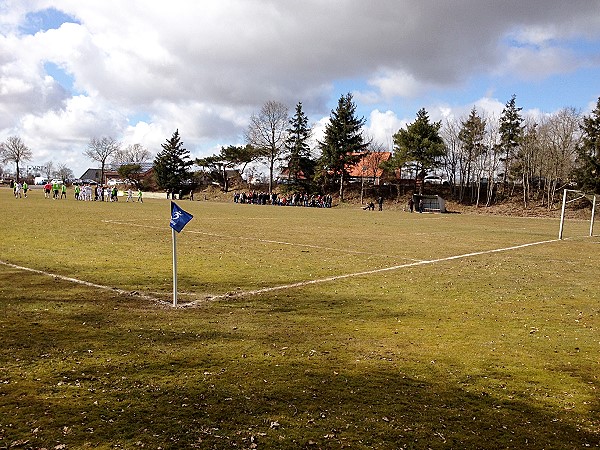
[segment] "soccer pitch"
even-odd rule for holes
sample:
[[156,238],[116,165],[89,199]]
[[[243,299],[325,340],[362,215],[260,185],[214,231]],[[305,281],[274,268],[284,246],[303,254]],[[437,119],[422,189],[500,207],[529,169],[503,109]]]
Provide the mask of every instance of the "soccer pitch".
[[177,237],[179,308],[171,308],[172,270],[169,200],[145,198],[144,203],[102,203],[44,199],[42,191],[30,191],[28,199],[13,199],[8,188],[1,188],[0,307],[3,311],[0,385],[0,444],[28,441],[30,446],[106,447],[249,448],[462,448],[577,448],[600,443],[600,331],[600,238],[588,236],[588,221],[567,220],[563,241],[557,241],[558,219],[452,214],[412,214],[401,211],[367,211],[347,206],[326,209],[248,205],[199,201],[176,202],[195,217]]

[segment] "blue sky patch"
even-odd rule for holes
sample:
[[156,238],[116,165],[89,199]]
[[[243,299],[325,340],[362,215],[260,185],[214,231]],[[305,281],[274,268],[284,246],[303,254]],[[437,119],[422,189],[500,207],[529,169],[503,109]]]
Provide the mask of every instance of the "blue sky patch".
[[73,85],[74,81],[72,76],[59,66],[52,62],[46,62],[44,65],[44,69],[47,74],[52,77],[66,90],[73,93]]
[[41,31],[42,32],[52,29],[57,29],[64,23],[81,23],[76,19],[54,8],[50,8],[26,14],[26,22],[20,27],[20,31],[24,34],[34,34]]

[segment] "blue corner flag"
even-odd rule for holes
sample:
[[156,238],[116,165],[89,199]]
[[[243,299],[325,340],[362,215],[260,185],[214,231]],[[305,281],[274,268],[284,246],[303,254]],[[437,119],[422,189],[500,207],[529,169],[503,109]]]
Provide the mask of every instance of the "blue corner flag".
[[171,202],[171,215],[170,224],[171,228],[178,232],[178,233],[182,231],[185,226],[193,217],[192,215],[182,209],[177,205],[173,202]]

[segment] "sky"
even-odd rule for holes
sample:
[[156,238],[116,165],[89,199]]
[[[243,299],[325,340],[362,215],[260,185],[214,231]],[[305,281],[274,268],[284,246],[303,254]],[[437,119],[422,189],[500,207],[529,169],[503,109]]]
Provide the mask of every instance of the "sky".
[[340,96],[352,92],[358,116],[366,118],[365,133],[390,150],[393,134],[415,120],[418,109],[425,108],[432,120],[460,120],[474,107],[483,115],[498,117],[513,94],[525,115],[551,114],[567,106],[589,114],[600,96],[600,0],[189,0],[0,0],[0,143],[10,136],[19,136],[32,151],[34,158],[25,165],[66,164],[78,178],[87,168],[99,165],[82,154],[91,138],[109,136],[126,145],[140,143],[154,155],[177,128],[193,158],[217,154],[222,146],[244,144],[244,134],[251,115],[272,99],[287,105],[292,115],[296,104],[301,101],[318,139]]

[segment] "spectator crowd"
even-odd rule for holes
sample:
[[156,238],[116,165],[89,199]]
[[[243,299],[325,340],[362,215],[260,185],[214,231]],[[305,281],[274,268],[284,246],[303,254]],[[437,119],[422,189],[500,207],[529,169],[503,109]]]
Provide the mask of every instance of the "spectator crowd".
[[297,206],[308,207],[331,208],[332,204],[332,195],[326,195],[314,194],[310,195],[306,193],[296,193],[285,195],[281,195],[277,193],[271,193],[250,191],[248,192],[235,192],[233,198],[234,203],[247,204],[269,205],[278,206]]

